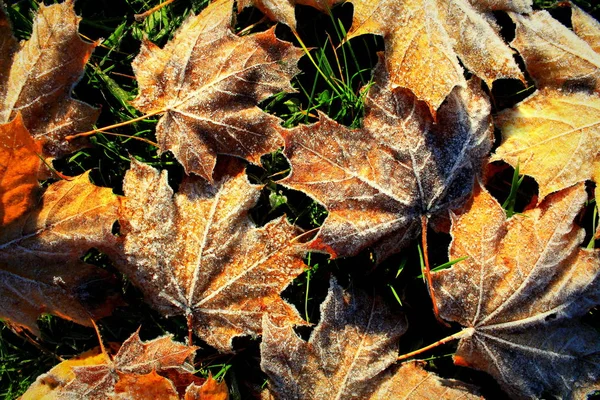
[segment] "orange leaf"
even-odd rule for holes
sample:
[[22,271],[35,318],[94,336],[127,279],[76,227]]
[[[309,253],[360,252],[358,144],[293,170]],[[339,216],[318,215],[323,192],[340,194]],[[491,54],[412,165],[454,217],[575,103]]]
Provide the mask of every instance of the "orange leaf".
[[80,259],[92,246],[108,253],[114,251],[116,238],[111,232],[116,216],[118,200],[110,189],[97,187],[89,182],[89,172],[70,181],[60,181],[48,187],[37,206],[0,230],[0,299],[0,316],[17,325],[24,326],[37,334],[36,320],[40,314],[49,313],[63,317],[84,325],[90,325],[90,317],[98,318],[108,315],[119,300],[111,284],[114,277],[103,269],[83,263]]
[[229,391],[224,381],[219,382],[210,376],[202,385],[191,384],[188,388],[185,394],[185,400],[229,400]]
[[119,374],[119,379],[114,388],[115,395],[112,399],[116,399],[157,400],[157,399],[174,400],[178,400],[179,396],[172,382],[168,379],[157,374],[155,370],[150,371],[152,372],[143,375],[125,374]]
[[14,120],[6,124],[0,124],[0,226],[5,226],[12,222],[31,209],[35,204],[36,194],[41,192],[37,177],[41,164],[41,145],[33,139],[25,127],[20,113],[18,113]]

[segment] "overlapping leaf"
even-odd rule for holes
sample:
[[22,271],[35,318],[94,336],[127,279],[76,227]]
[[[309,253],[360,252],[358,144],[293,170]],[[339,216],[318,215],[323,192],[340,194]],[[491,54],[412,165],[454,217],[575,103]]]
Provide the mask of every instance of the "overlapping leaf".
[[449,254],[450,259],[469,257],[451,268],[434,274],[433,281],[441,317],[467,327],[456,351],[455,363],[469,366],[489,372],[509,394],[516,398],[539,398],[544,394],[566,399],[583,398],[590,390],[600,388],[600,337],[596,331],[575,320],[600,302],[600,251],[579,248],[585,233],[572,222],[588,197],[581,184],[549,196],[538,208],[514,216],[507,221],[503,209],[483,188],[478,191],[470,208],[454,221],[452,232],[453,239]]
[[[86,325],[90,325],[90,319],[109,315],[116,299],[110,292],[111,275],[102,269],[84,263],[79,259],[92,247],[110,252],[114,248],[115,240],[111,232],[113,224],[117,217],[117,199],[110,189],[94,186],[89,182],[88,173],[72,180],[57,182],[47,189],[38,205],[11,223],[2,227],[0,234],[0,296],[3,300],[0,304],[0,316],[14,324],[38,332],[35,321],[41,313],[50,313]],[[110,298],[106,300],[107,290]]]
[[273,94],[283,91],[292,91],[289,79],[298,72],[296,65],[302,51],[277,39],[273,29],[263,33],[239,37],[230,31],[233,0],[220,0],[211,4],[198,16],[189,18],[177,32],[174,38],[162,49],[147,41],[143,43],[142,48],[133,65],[141,92],[133,104],[143,112],[164,114],[158,124],[156,134],[161,151],[171,150],[188,173],[195,173],[211,181],[217,153],[231,154],[258,164],[261,155],[278,149],[284,143],[276,130],[279,120],[257,108],[258,102]]
[[193,375],[194,369],[192,363],[196,348],[175,342],[168,335],[146,342],[142,342],[137,331],[124,342],[113,359],[97,350],[84,353],[80,357],[62,362],[47,373],[40,376],[24,395],[22,399],[73,399],[77,398],[94,399],[181,399],[227,399],[227,388],[224,382],[218,383],[211,378],[204,380]]
[[18,45],[12,36],[6,16],[0,7],[0,51],[2,55],[0,62],[0,123],[7,123],[21,113],[25,125],[32,135],[43,144],[43,152],[45,156],[55,156],[74,150],[82,143],[67,143],[63,137],[80,131],[90,129],[100,112],[89,105],[73,99],[70,95],[72,88],[82,76],[83,68],[95,45],[81,41],[78,32],[79,17],[74,12],[72,0],[68,0],[63,3],[50,6],[41,5],[34,22],[33,31],[29,40]]
[[490,107],[487,98],[480,88],[478,79],[471,81],[466,89],[456,88],[438,112],[435,124],[427,106],[406,90],[394,89],[381,64],[375,75],[376,84],[371,88],[366,101],[367,112],[362,129],[351,130],[322,115],[319,123],[284,132],[286,143],[285,155],[291,160],[292,174],[282,184],[309,194],[327,207],[329,214],[316,241],[312,244],[313,248],[327,251],[336,256],[355,255],[367,246],[373,247],[380,261],[403,247],[419,230],[422,216],[429,217],[446,216],[448,210],[459,206],[470,193],[491,145]]
[[124,189],[127,199],[124,207],[121,225],[125,240],[126,262],[123,269],[135,284],[143,291],[148,302],[165,315],[185,315],[192,319],[195,332],[203,339],[221,351],[231,351],[231,341],[235,336],[261,334],[261,316],[268,312],[274,320],[291,324],[303,323],[296,310],[278,295],[290,282],[304,270],[301,247],[293,240],[300,232],[281,217],[261,228],[256,227],[247,217],[258,198],[261,187],[250,185],[242,168],[232,168],[213,187],[200,178],[186,178],[175,196],[168,184],[166,173],[161,174],[152,168],[135,162],[126,175]]
[[293,29],[296,29],[295,8],[296,4],[311,6],[323,12],[328,12],[334,4],[341,2],[343,0],[239,0],[237,3],[239,13],[245,8],[253,5],[259,9],[272,20],[284,23]]
[[413,0],[405,1],[383,0],[372,1],[364,0],[354,0],[354,18],[349,38],[368,33],[383,35],[386,42],[386,64],[393,87],[404,87],[409,89],[421,100],[426,102],[434,113],[456,86],[467,87],[460,61],[471,71],[486,82],[490,88],[494,80],[504,78],[525,79],[513,58],[513,52],[500,37],[491,10],[509,10],[517,12],[530,12],[532,1],[528,0],[515,1],[499,0],[495,1],[447,0]]
[[573,21],[575,32],[581,33],[590,44],[561,24],[544,11],[535,12],[529,16],[511,15],[517,26],[516,37],[512,44],[518,49],[525,61],[528,71],[535,80],[540,90],[519,104],[513,109],[502,112],[495,121],[503,135],[503,143],[497,150],[494,158],[503,160],[514,166],[519,165],[520,172],[534,177],[540,186],[540,200],[551,193],[588,179],[599,182],[600,176],[600,96],[600,56],[591,45],[597,46],[600,30],[581,9],[573,8]]
[[452,381],[454,388],[448,385],[451,381],[444,382],[434,375],[426,372],[414,363],[407,364],[398,369],[391,367],[396,358],[398,340],[407,328],[404,317],[391,311],[380,298],[373,299],[361,292],[345,293],[333,279],[328,294],[321,306],[321,320],[314,330],[308,342],[299,338],[290,326],[279,326],[265,315],[263,341],[261,345],[261,368],[269,377],[269,387],[272,395],[279,399],[399,399],[408,396],[430,396],[434,393],[443,395],[445,399],[460,398],[477,398],[465,388]]

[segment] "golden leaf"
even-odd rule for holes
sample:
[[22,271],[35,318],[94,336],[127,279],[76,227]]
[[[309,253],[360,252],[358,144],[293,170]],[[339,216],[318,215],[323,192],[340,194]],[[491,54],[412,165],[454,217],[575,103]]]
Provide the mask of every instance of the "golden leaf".
[[453,239],[449,253],[449,259],[468,258],[446,270],[433,274],[433,285],[442,318],[460,323],[465,328],[455,356],[455,363],[486,371],[494,377],[504,389],[515,398],[536,398],[542,395],[568,399],[583,398],[590,390],[600,388],[600,338],[594,329],[576,320],[600,302],[599,274],[600,270],[600,251],[578,247],[586,234],[572,222],[587,199],[583,183],[547,197],[538,207],[506,220],[504,211],[494,198],[484,189],[478,190],[470,207],[455,220],[451,231]]
[[294,30],[296,29],[295,8],[296,4],[304,5],[313,7],[323,12],[327,12],[337,3],[341,2],[343,0],[237,0],[238,12],[241,12],[245,7],[253,6],[259,9],[272,20],[275,21],[284,23]]
[[466,89],[466,82],[459,60],[473,73],[484,80],[490,88],[496,79],[509,78],[525,80],[513,57],[513,52],[499,36],[491,11],[500,9],[518,12],[531,12],[531,0],[515,1],[499,0],[495,1],[443,0],[411,0],[405,1],[383,0],[354,0],[354,19],[347,37],[351,38],[363,34],[379,34],[385,38],[385,59],[393,87],[402,87],[410,89],[418,99],[426,102],[433,115],[456,85]]

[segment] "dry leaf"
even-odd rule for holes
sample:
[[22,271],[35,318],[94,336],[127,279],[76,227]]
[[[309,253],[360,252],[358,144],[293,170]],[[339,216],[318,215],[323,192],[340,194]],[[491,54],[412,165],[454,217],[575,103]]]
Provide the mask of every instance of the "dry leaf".
[[[599,141],[600,102],[598,80],[600,76],[600,56],[583,40],[544,11],[538,11],[529,16],[511,15],[517,26],[516,37],[512,44],[518,48],[526,63],[528,71],[536,81],[540,90],[513,108],[500,113],[494,122],[502,131],[503,141],[493,158],[503,160],[515,167],[519,166],[520,173],[532,176],[539,183],[540,201],[549,194],[587,179],[600,180]],[[580,10],[574,8],[573,19],[574,26],[586,27],[578,29],[590,40],[596,35],[600,35],[599,25],[594,26],[584,19],[590,19]],[[574,88],[587,88],[593,91],[578,91]]]
[[263,340],[261,344],[261,368],[269,377],[270,389],[276,398],[301,399],[367,398],[377,386],[380,373],[395,362],[397,354],[397,341],[408,327],[403,316],[394,313],[378,298],[374,300],[363,293],[344,293],[340,286],[332,279],[327,297],[321,306],[321,320],[313,332],[308,342],[303,341],[294,332],[292,326],[279,324],[267,315],[263,316]]
[[[595,52],[589,44],[555,19],[546,11],[537,11],[527,16],[509,13],[516,25],[516,35],[511,45],[518,50],[525,62],[527,69],[539,88],[559,88],[573,84],[577,86],[586,86],[600,90],[599,82],[600,76],[600,54]],[[588,26],[588,36],[599,33],[593,31],[598,27]]]
[[284,23],[294,30],[296,29],[295,9],[295,5],[299,4],[313,7],[323,12],[327,12],[337,3],[341,2],[343,0],[237,0],[238,9],[238,13],[242,11],[245,7],[253,6],[261,10],[271,20]]
[[354,19],[347,37],[351,38],[363,34],[378,34],[384,36],[385,42],[386,65],[390,73],[393,87],[409,88],[419,99],[425,101],[434,114],[455,86],[466,87],[466,83],[459,60],[473,73],[484,80],[490,88],[494,80],[504,78],[525,80],[513,57],[513,52],[500,37],[491,10],[511,10],[517,12],[530,12],[532,1],[528,0],[515,1],[501,0],[480,1],[458,0],[412,0],[406,1],[384,0],[371,1],[365,0],[354,0]]
[[0,124],[0,226],[5,226],[17,219],[35,205],[36,196],[41,190],[37,177],[41,164],[41,145],[33,139],[25,127],[20,112],[12,121],[6,124]]
[[407,363],[400,368],[390,367],[396,361],[398,340],[407,328],[404,317],[391,311],[380,298],[373,299],[361,292],[346,293],[333,279],[328,294],[321,307],[321,320],[312,333],[308,343],[297,336],[291,326],[279,326],[268,317],[264,317],[263,340],[261,344],[261,367],[269,378],[270,395],[277,399],[396,399],[407,398],[422,399],[437,395],[444,399],[461,398],[472,399],[479,398],[469,393],[473,391],[454,381],[444,380],[423,370],[415,363]]
[[455,363],[483,370],[491,374],[510,395],[516,398],[539,398],[544,396],[568,399],[583,398],[591,389],[600,389],[600,338],[597,331],[576,320],[600,302],[598,274],[600,270],[600,251],[584,249],[579,247],[586,233],[572,222],[587,199],[583,183],[547,197],[538,207],[506,220],[504,211],[494,198],[482,188],[478,191],[469,209],[454,221],[452,232],[453,239],[449,253],[449,259],[469,257],[449,269],[433,274],[433,284],[442,318],[457,322],[466,327],[454,358]]
[[267,312],[278,322],[303,323],[297,311],[280,297],[279,293],[304,270],[301,246],[293,241],[300,232],[282,217],[258,229],[248,218],[248,212],[256,203],[261,187],[250,185],[243,169],[238,166],[232,169],[213,186],[198,178],[186,177],[175,196],[167,181],[167,174],[133,161],[132,168],[125,177],[124,190],[127,197],[123,211],[121,232],[125,235],[125,262],[122,269],[143,292],[147,301],[164,315],[184,315],[192,319],[196,334],[220,351],[231,351],[231,341],[235,336],[261,334],[261,316]]
[[367,111],[363,129],[351,130],[322,115],[318,123],[284,132],[286,143],[285,153],[292,165],[292,173],[282,184],[307,193],[326,206],[329,214],[311,248],[328,252],[335,256],[355,255],[368,246],[374,247],[378,262],[398,251],[419,232],[422,217],[445,217],[449,209],[460,206],[470,194],[474,180],[479,174],[491,145],[491,129],[488,99],[479,87],[480,82],[476,79],[470,82],[467,89],[456,88],[439,110],[435,125],[426,105],[418,100],[407,90],[393,89],[380,64],[375,76],[378,83],[371,87],[366,100]]
[[275,150],[282,146],[283,142],[276,129],[279,123],[277,118],[263,112],[256,104],[269,96],[282,91],[293,91],[289,81],[298,71],[296,64],[303,51],[276,39],[273,28],[267,32],[238,37],[229,30],[233,4],[233,0],[219,0],[209,5],[200,15],[187,19],[171,41],[162,49],[145,40],[140,53],[132,63],[140,88],[140,93],[133,104],[144,113],[163,114],[157,126],[156,134],[161,151],[171,150],[188,173],[195,173],[212,182],[212,175],[218,152],[244,158],[258,164],[261,155]]
[[[60,181],[50,186],[44,194],[38,206],[0,230],[0,299],[0,316],[19,326],[24,326],[37,334],[36,320],[41,313],[48,313],[57,315],[84,325],[90,325],[90,317],[99,318],[110,314],[116,302],[116,296],[111,290],[112,275],[99,268],[84,263],[79,259],[92,247],[109,252],[115,247],[115,238],[111,232],[113,223],[116,219],[117,199],[110,189],[97,187],[89,182],[89,172],[71,181]],[[106,300],[107,290],[110,297]]]
[[127,398],[142,399],[147,398],[166,399],[178,399],[182,397],[171,380],[166,377],[169,373],[184,376],[193,376],[194,367],[190,364],[197,348],[172,341],[172,336],[165,336],[146,342],[140,340],[139,333],[136,332],[126,340],[112,360],[97,350],[85,353],[73,360],[64,361],[37,379],[23,396],[23,400],[32,399],[88,399]]
[[512,109],[500,113],[495,120],[496,125],[502,130],[503,142],[494,155],[494,159],[500,159],[514,166],[519,166],[519,172],[534,177],[539,185],[539,195],[540,201],[551,193],[565,188],[588,179],[600,182],[600,127],[600,95],[582,92],[568,92],[550,89],[545,89],[535,93]]
[[[64,140],[65,136],[90,128],[97,118],[99,111],[89,105],[73,99],[70,95],[72,88],[82,76],[83,68],[95,46],[80,39],[78,32],[79,17],[74,12],[72,0],[68,0],[63,3],[46,6],[41,4],[34,22],[31,38],[16,48],[14,38],[10,35],[7,18],[0,9],[0,49],[2,56],[0,63],[0,123],[8,123],[20,112],[26,127],[34,138],[42,142],[45,156],[55,156],[72,151],[80,146],[81,142],[69,143]],[[10,56],[15,49],[15,55]]]

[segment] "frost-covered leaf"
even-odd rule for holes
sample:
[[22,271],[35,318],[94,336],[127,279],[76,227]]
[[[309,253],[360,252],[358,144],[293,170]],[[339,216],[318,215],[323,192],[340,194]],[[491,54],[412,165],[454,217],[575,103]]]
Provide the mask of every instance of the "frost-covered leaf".
[[454,358],[455,363],[483,370],[492,375],[509,394],[516,398],[539,398],[543,395],[566,399],[584,398],[589,391],[600,388],[600,336],[596,330],[578,321],[590,308],[600,303],[600,251],[580,248],[585,232],[574,224],[574,220],[587,198],[583,183],[547,197],[538,207],[506,220],[504,211],[494,198],[483,189],[478,190],[470,207],[454,221],[452,232],[453,239],[449,253],[449,259],[467,258],[449,269],[433,274],[433,285],[442,319],[458,322],[466,328]]
[[33,139],[23,124],[20,113],[8,124],[0,124],[0,226],[4,226],[15,220],[35,206],[36,200],[36,194],[42,192],[37,177],[42,163],[40,158],[41,150],[40,144]]
[[6,15],[0,9],[0,90],[0,123],[7,123],[16,117],[17,112],[21,113],[25,125],[34,138],[42,142],[44,156],[56,156],[72,151],[80,146],[81,142],[68,143],[64,137],[77,132],[90,129],[98,116],[99,110],[72,98],[71,93],[72,88],[81,78],[84,66],[92,52],[95,45],[82,41],[78,32],[79,17],[75,14],[72,0],[68,0],[63,3],[49,6],[41,5],[34,21],[32,34],[29,40],[16,46],[10,32]]
[[[503,142],[494,155],[494,159],[500,159],[519,169],[520,173],[532,176],[538,182],[540,190],[540,200],[551,193],[589,179],[599,182],[600,176],[600,85],[600,55],[587,43],[544,11],[538,11],[529,16],[511,15],[517,26],[516,37],[513,44],[523,56],[529,72],[535,80],[540,90],[514,107],[499,114],[494,123],[502,130]],[[600,36],[600,25],[590,23],[589,17],[576,7],[573,11],[573,23],[579,33],[592,43]]]
[[474,181],[479,174],[491,145],[490,105],[477,79],[471,81],[466,89],[456,88],[438,112],[435,124],[427,106],[405,89],[393,89],[381,65],[376,72],[376,83],[369,91],[366,101],[367,112],[362,129],[351,130],[322,115],[318,123],[284,132],[286,143],[285,153],[292,165],[292,173],[283,184],[306,193],[325,205],[329,213],[312,247],[339,256],[355,255],[368,246],[374,248],[378,262],[400,249],[419,232],[422,217],[446,217],[448,210],[459,206],[470,195]]
[[236,336],[261,334],[261,317],[268,312],[275,321],[293,324],[303,323],[295,308],[280,298],[280,292],[304,270],[301,245],[294,240],[300,232],[281,217],[258,229],[248,217],[248,213],[258,199],[261,187],[249,184],[243,169],[238,166],[229,169],[213,186],[197,176],[186,178],[175,195],[167,182],[166,172],[160,173],[152,168],[133,161],[132,168],[125,177],[124,190],[127,197],[123,211],[121,224],[125,242],[123,270],[143,292],[148,302],[165,315],[184,315],[192,319],[196,334],[220,351],[231,351],[231,341]]
[[[70,181],[61,181],[49,186],[38,205],[0,230],[0,299],[0,316],[19,326],[23,326],[37,333],[36,320],[40,314],[48,313],[60,316],[84,325],[90,325],[90,318],[97,318],[111,314],[116,298],[111,292],[112,275],[102,269],[84,263],[79,259],[92,247],[109,252],[115,248],[115,238],[111,231],[114,222],[117,218],[118,199],[110,189],[97,187],[89,182],[89,172]],[[106,299],[107,291],[110,298]]]
[[377,386],[381,373],[395,361],[397,354],[397,341],[407,328],[404,317],[391,311],[380,298],[373,299],[363,292],[344,293],[343,289],[332,279],[328,295],[321,307],[321,320],[311,335],[310,339],[307,343],[298,337],[291,326],[279,324],[267,315],[263,317],[263,340],[261,344],[261,368],[268,375],[271,392],[278,398],[286,399],[345,398],[357,398],[366,399]]
[[270,395],[277,399],[381,399],[430,398],[434,395],[441,396],[434,398],[452,399],[456,398],[475,399],[472,388],[468,388],[456,381],[444,380],[422,369],[418,363],[407,363],[398,368],[392,364],[396,361],[398,341],[407,328],[407,324],[401,314],[393,312],[379,297],[372,298],[363,292],[345,292],[333,279],[328,294],[321,307],[321,319],[307,342],[299,338],[290,326],[279,326],[265,315],[263,340],[261,344],[261,367],[269,378]]
[[141,91],[132,104],[142,112],[163,114],[158,124],[156,134],[161,151],[171,150],[188,173],[195,173],[212,182],[212,175],[218,153],[228,154],[244,158],[258,164],[261,155],[278,149],[284,144],[276,129],[280,120],[257,107],[258,103],[271,95],[283,91],[293,91],[289,81],[299,70],[296,65],[303,51],[276,38],[273,29],[266,32],[239,37],[233,34],[230,29],[233,0],[220,0],[210,4],[200,15],[188,18],[177,32],[172,40],[162,49],[145,40],[140,53],[132,63]]
[[518,1],[420,0],[397,1],[393,0],[354,0],[354,17],[349,37],[372,33],[382,35],[385,40],[386,67],[388,68],[393,86],[408,88],[421,100],[426,102],[433,114],[456,86],[467,87],[459,61],[491,87],[494,80],[504,78],[525,80],[513,57],[513,52],[500,37],[491,10],[511,10],[517,12],[531,12],[531,0]]

